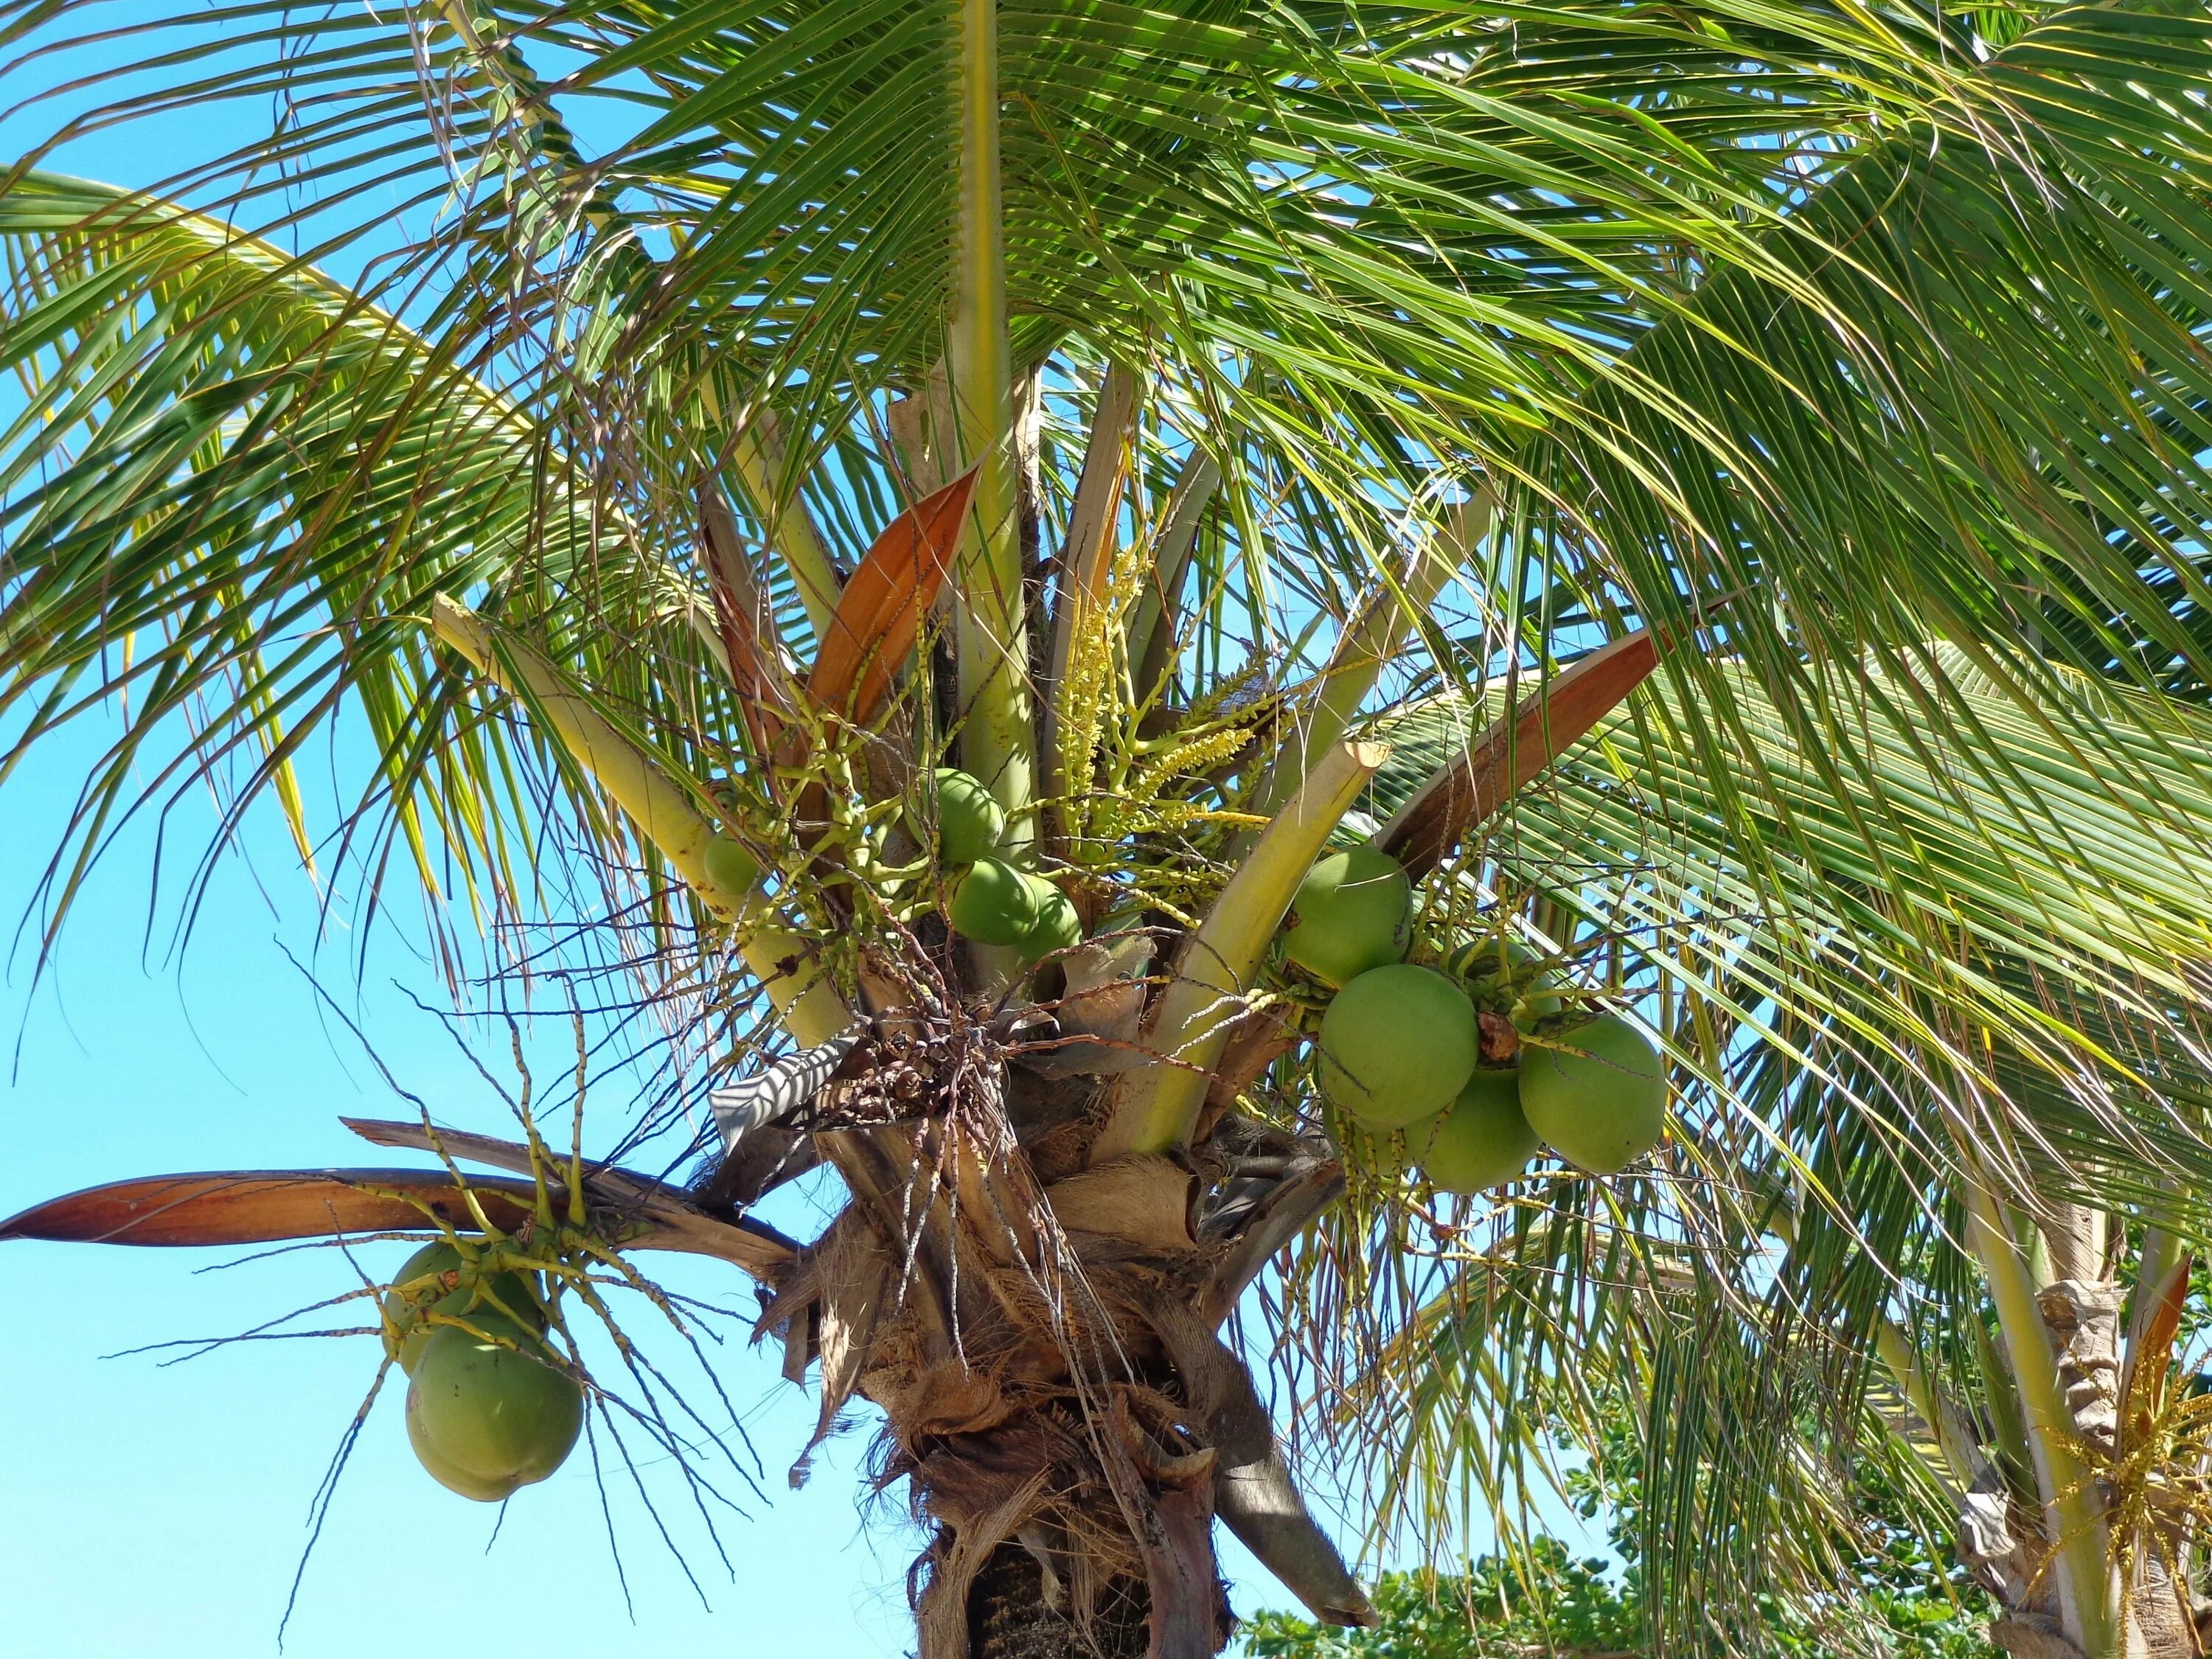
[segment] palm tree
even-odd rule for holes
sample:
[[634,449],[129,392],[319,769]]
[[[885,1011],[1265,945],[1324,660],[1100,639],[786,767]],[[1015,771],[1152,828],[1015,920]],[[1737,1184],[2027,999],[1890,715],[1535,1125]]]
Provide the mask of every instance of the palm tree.
[[[665,1028],[671,1068],[626,1148],[714,1097],[720,1127],[687,1187],[585,1161],[563,1131],[497,1142],[417,1124],[361,1126],[443,1169],[137,1180],[42,1206],[13,1232],[154,1243],[445,1229],[479,1273],[538,1268],[562,1329],[653,1247],[708,1254],[758,1279],[791,1376],[819,1367],[824,1426],[860,1395],[933,1539],[916,1579],[920,1653],[1211,1655],[1228,1638],[1211,1523],[1226,1525],[1322,1620],[1365,1624],[1370,1605],[1303,1499],[1252,1368],[1290,1383],[1310,1452],[1437,1541],[1486,1507],[1507,1536],[1565,1448],[1639,1459],[1638,1559],[1655,1651],[1759,1650],[1763,1609],[1832,1597],[1861,1534],[1842,1465],[1866,1461],[1999,1599],[1994,1639],[2020,1655],[2193,1654],[2205,1426],[2181,1341],[2212,1160],[2202,1012],[2212,928],[2206,575],[2210,20],[2199,7],[1467,1],[1364,9],[1315,0],[428,4],[333,9],[244,0],[125,31],[131,81],[55,137],[237,99],[280,106],[269,137],[141,194],[17,165],[0,197],[9,279],[0,350],[26,389],[6,433],[0,680],[15,757],[80,714],[115,722],[47,874],[52,927],[118,822],[213,786],[225,842],[258,800],[287,815],[304,866],[363,923],[409,876],[428,897],[453,986],[558,968]],[[1486,1197],[1448,1195],[1318,1101],[1320,988],[1276,945],[1315,859],[1369,841],[1419,881],[1413,962],[1496,944],[1485,1059],[1568,1052],[1602,1008],[1657,1041],[1673,1088],[1665,1146],[1602,1178],[1550,1158]],[[1073,922],[1012,946],[963,937],[933,769],[957,765],[988,789],[1015,907]],[[826,1166],[850,1200],[819,1239],[798,1244],[747,1214],[775,1186]],[[7,0],[18,83],[84,48],[70,0]],[[653,1383],[624,1419],[680,1453],[703,1425]],[[295,766],[326,741],[354,806],[317,823]]]

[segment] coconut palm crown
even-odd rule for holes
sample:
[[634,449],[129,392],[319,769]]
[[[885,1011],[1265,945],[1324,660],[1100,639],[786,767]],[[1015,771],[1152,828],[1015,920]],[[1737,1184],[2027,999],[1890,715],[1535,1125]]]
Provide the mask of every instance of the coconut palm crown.
[[[717,1127],[687,1186],[422,1123],[362,1127],[445,1170],[131,1182],[18,1217],[14,1233],[173,1243],[358,1230],[450,1233],[485,1273],[543,1272],[561,1367],[609,1409],[563,1333],[640,1249],[687,1249],[753,1275],[791,1376],[819,1368],[824,1428],[861,1396],[933,1540],[916,1583],[921,1659],[1002,1652],[1210,1656],[1231,1633],[1212,1552],[1218,1520],[1322,1620],[1366,1623],[1370,1603],[1304,1498],[1255,1376],[1286,1382],[1305,1455],[1437,1548],[1486,1512],[1510,1540],[1563,1452],[1635,1424],[1646,1620],[1664,1652],[1759,1652],[1762,1606],[1837,1611],[1861,1523],[1836,1468],[1872,1459],[2002,1606],[1994,1638],[2021,1655],[2195,1655],[2207,1414],[2188,1381],[2212,1164],[2203,1006],[2212,939],[2212,637],[2208,636],[2212,15],[2185,5],[1331,3],[410,3],[328,12],[244,1],[132,27],[134,80],[54,137],[235,99],[284,110],[269,137],[142,193],[79,182],[27,155],[0,188],[0,354],[26,388],[1,443],[0,690],[13,760],[81,715],[113,732],[47,869],[51,929],[121,821],[214,786],[222,849],[257,802],[274,803],[326,896],[362,927],[412,876],[459,988],[482,970],[623,987],[665,1030],[669,1066],[624,1148],[712,1104]],[[1602,1177],[1549,1156],[1480,1198],[1445,1193],[1316,1092],[1327,986],[1282,952],[1280,933],[1316,859],[1370,843],[1415,881],[1409,962],[1439,969],[1472,942],[1542,973],[1543,995],[1480,1011],[1484,1063],[1567,1054],[1601,1012],[1639,1029],[1668,1063],[1664,1145]],[[6,0],[0,22],[27,92],[79,50],[76,0]],[[820,1238],[796,1243],[747,1213],[776,1186],[820,1169],[848,1200]],[[297,773],[325,743],[349,808],[319,822]]]

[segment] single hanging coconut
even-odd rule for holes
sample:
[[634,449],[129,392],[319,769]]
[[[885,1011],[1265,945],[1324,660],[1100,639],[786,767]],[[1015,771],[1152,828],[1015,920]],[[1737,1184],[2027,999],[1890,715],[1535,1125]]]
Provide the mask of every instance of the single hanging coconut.
[[1428,1181],[1439,1190],[1464,1194],[1478,1194],[1518,1177],[1540,1150],[1540,1139],[1521,1109],[1517,1069],[1478,1067],[1452,1106],[1435,1119],[1425,1134],[1420,1128],[1407,1132]]
[[540,1282],[537,1274],[504,1272],[469,1285],[460,1282],[467,1264],[459,1249],[443,1239],[418,1249],[403,1266],[380,1303],[385,1316],[385,1350],[411,1376],[431,1335],[438,1328],[423,1319],[427,1311],[461,1315],[481,1310],[491,1316],[503,1316],[542,1330],[547,1322],[539,1299]]
[[1016,945],[1025,961],[1035,962],[1055,951],[1069,949],[1082,941],[1081,920],[1073,903],[1060,889],[1039,875],[1025,874],[1024,878],[1036,907],[1036,920]]
[[1609,1014],[1559,1033],[1552,1044],[1526,1044],[1522,1049],[1519,1099],[1527,1121],[1545,1142],[1577,1167],[1597,1176],[1613,1175],[1654,1148],[1663,1135],[1668,1092],[1663,1060],[1648,1040],[1626,1021]]
[[1019,945],[1037,924],[1037,896],[1023,873],[1000,860],[988,857],[976,860],[956,881],[948,906],[953,929],[968,939],[985,945]]
[[970,864],[991,856],[996,851],[1005,830],[1004,811],[982,782],[969,774],[953,769],[940,769],[934,772],[938,806],[938,841],[941,866],[948,868]]
[[1284,941],[1285,957],[1327,985],[1340,988],[1370,970],[1401,961],[1410,945],[1413,905],[1412,885],[1398,860],[1376,848],[1365,847],[1326,855],[1314,865],[1296,892]]
[[480,1480],[446,1458],[414,1431],[411,1416],[410,1419],[410,1443],[421,1467],[442,1486],[461,1496],[480,1503],[502,1502],[515,1489],[501,1481]]
[[1401,1128],[1437,1113],[1456,1097],[1475,1068],[1480,1038],[1475,1012],[1468,997],[1451,979],[1425,967],[1392,963],[1361,974],[1338,993],[1323,1016],[1319,1039],[1321,1085],[1328,1101],[1370,1131]]
[[477,1501],[501,1502],[522,1486],[545,1480],[564,1462],[580,1433],[584,1406],[582,1390],[575,1382],[532,1355],[547,1353],[538,1334],[493,1314],[471,1317],[483,1335],[454,1326],[435,1328],[424,1349],[408,1391],[405,1416],[410,1440],[425,1469],[450,1489]]
[[708,840],[703,857],[707,875],[714,886],[733,899],[742,899],[751,891],[762,875],[760,863],[743,845],[726,836],[716,834]]

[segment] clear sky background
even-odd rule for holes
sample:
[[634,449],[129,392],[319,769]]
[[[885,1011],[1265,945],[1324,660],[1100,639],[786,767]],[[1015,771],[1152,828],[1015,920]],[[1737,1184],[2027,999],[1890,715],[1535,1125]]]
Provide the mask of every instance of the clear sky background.
[[[0,1654],[216,1659],[273,1652],[318,1486],[377,1369],[370,1337],[236,1343],[179,1364],[172,1352],[112,1356],[144,1345],[240,1333],[360,1282],[337,1251],[310,1249],[225,1268],[241,1254],[11,1244],[0,1247]],[[139,822],[112,846],[41,975],[35,889],[77,784],[112,731],[97,719],[40,750],[0,787],[0,922],[14,928],[1,984],[1,1216],[76,1188],[149,1172],[393,1163],[338,1127],[339,1115],[410,1115],[285,952],[316,963],[324,984],[353,999],[349,934],[317,936],[318,905],[271,807],[257,816],[245,855],[225,859],[181,955],[168,902],[151,908],[155,825]],[[758,1451],[765,1502],[725,1478],[750,1515],[719,1517],[726,1567],[669,1469],[647,1468],[647,1486],[698,1581],[690,1584],[618,1466],[607,1472],[608,1518],[586,1454],[499,1511],[447,1493],[417,1468],[405,1443],[398,1389],[386,1389],[360,1436],[302,1580],[283,1650],[301,1659],[377,1659],[425,1638],[608,1654],[690,1638],[829,1659],[875,1659],[909,1649],[904,1573],[921,1540],[902,1522],[897,1491],[860,1513],[870,1414],[823,1450],[804,1491],[787,1492],[783,1472],[812,1427],[814,1399],[779,1382],[775,1354],[732,1342],[715,1356],[717,1375]],[[506,1109],[413,994],[439,1003],[440,980],[406,927],[384,925],[350,1006],[399,1080],[448,1124],[504,1132]],[[246,137],[265,112],[228,108],[76,143],[48,165],[137,186]],[[671,1289],[747,1312],[750,1286],[718,1264],[655,1255],[649,1265]],[[1228,1539],[1223,1554],[1240,1612],[1287,1600]],[[172,844],[196,854],[215,818],[205,798],[187,799],[167,825]],[[686,1354],[635,1300],[626,1323],[679,1376]],[[788,1194],[771,1218],[803,1237],[819,1229],[822,1197]],[[51,114],[0,119],[0,156],[14,157]],[[408,1248],[387,1243],[362,1252],[362,1266],[386,1277]],[[312,813],[325,831],[336,821],[330,790],[310,776]],[[593,1144],[620,1133],[620,1100],[609,1100]],[[138,0],[103,8],[108,22],[149,15]]]

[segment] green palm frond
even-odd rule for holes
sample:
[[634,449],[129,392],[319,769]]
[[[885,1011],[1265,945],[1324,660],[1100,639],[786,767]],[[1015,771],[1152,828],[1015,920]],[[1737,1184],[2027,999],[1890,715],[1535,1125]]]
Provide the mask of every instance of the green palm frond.
[[[576,667],[700,775],[707,732],[735,729],[694,617],[707,602],[508,398],[408,327],[272,248],[210,220],[108,189],[40,174],[0,194],[11,289],[6,362],[34,387],[7,437],[9,580],[0,688],[21,721],[15,757],[57,726],[118,699],[129,714],[79,804],[73,843],[57,860],[60,910],[120,814],[207,776],[234,781],[236,811],[345,708],[357,708],[373,737],[374,761],[348,823],[362,835],[351,852],[374,885],[399,838],[426,887],[455,879],[489,915],[528,896],[532,883],[513,867],[514,834],[539,819],[499,726],[489,725],[422,627],[433,593],[464,594],[558,641]],[[639,665],[636,641],[692,665],[679,701]]]

